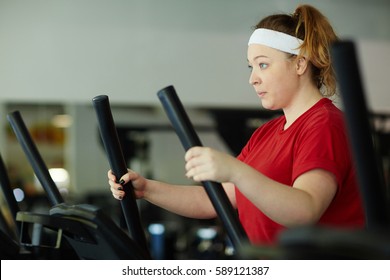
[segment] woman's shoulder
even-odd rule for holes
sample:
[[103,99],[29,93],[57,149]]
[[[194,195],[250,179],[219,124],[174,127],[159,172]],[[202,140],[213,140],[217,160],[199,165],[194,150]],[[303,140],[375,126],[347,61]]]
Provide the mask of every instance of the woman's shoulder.
[[343,117],[344,119],[343,113],[333,102],[333,101],[327,98],[323,98],[308,112],[306,120],[310,119],[313,124],[318,123],[316,124],[321,124],[321,123],[329,125],[330,124],[335,124],[339,125],[339,124],[343,125]]

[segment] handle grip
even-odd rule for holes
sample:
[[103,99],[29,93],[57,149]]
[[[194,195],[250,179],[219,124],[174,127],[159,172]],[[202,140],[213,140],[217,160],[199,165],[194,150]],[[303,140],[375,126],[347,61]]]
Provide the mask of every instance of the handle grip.
[[52,206],[54,206],[64,202],[64,200],[59,191],[49,172],[47,167],[40,154],[25,124],[19,111],[15,111],[7,115],[7,118],[10,124],[13,129],[15,134],[35,173],[37,177],[45,191]]
[[367,225],[368,228],[377,228],[388,227],[390,219],[389,209],[386,204],[385,195],[383,191],[385,186],[384,179],[374,146],[372,135],[373,130],[369,121],[369,115],[358,64],[355,46],[352,41],[340,41],[332,45],[331,53],[335,71],[337,76],[340,88],[340,92],[344,105],[345,116],[350,142],[352,146],[352,150],[356,163],[357,173],[364,206],[366,211]]
[[[157,93],[158,96],[170,121],[176,132],[183,146],[186,151],[192,147],[197,146],[203,146],[198,136],[195,131],[193,126],[180,100],[179,99],[173,86],[168,86]],[[228,235],[234,247],[237,248],[247,243],[248,238],[240,222],[239,221],[236,213],[230,202],[228,197],[221,184],[213,181],[203,181],[202,183],[216,211],[218,216],[221,220]]]
[[4,162],[0,154],[0,183],[6,201],[7,201],[12,218],[16,226],[16,228],[18,236],[20,236],[21,232],[21,224],[16,221],[16,216],[20,209],[14,195],[10,181],[8,176],[8,172]]
[[[111,110],[108,96],[104,95],[100,95],[93,98],[93,104],[96,112],[100,133],[109,162],[112,171],[118,179],[127,173],[127,166],[123,155],[116,128],[114,122]],[[120,202],[130,236],[147,252],[148,251],[146,239],[141,222],[132,183],[130,182],[123,186],[125,193],[124,199]]]

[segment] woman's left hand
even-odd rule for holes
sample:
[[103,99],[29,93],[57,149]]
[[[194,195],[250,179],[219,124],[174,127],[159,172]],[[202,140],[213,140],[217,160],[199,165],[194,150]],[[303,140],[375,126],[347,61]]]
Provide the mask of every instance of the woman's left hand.
[[237,163],[241,163],[237,159],[225,153],[220,152],[208,147],[193,147],[187,151],[185,155],[186,165],[185,165],[187,177],[199,182],[202,181],[230,182],[231,182],[235,171],[237,171]]

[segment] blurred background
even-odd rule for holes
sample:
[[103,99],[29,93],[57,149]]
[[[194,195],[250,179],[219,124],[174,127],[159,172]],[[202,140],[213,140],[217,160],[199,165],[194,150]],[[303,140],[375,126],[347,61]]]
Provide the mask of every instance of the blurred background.
[[[234,154],[238,153],[252,131],[262,123],[280,113],[263,110],[257,97],[248,82],[249,76],[246,59],[247,42],[253,26],[263,17],[272,13],[284,12],[291,13],[301,1],[281,0],[270,1],[262,0],[137,0],[0,0],[0,152],[8,169],[13,188],[22,209],[47,211],[47,200],[6,119],[7,114],[16,110],[20,111],[53,177],[66,200],[73,203],[88,203],[100,206],[114,219],[121,222],[121,215],[118,202],[111,197],[106,176],[109,165],[100,140],[92,98],[103,94],[109,96],[113,115],[128,166],[148,177],[179,184],[193,184],[184,177],[184,150],[166,118],[156,95],[157,91],[169,85],[174,86],[204,144]],[[377,132],[378,147],[386,177],[390,174],[390,97],[388,85],[390,58],[390,2],[386,0],[309,0],[304,3],[314,5],[328,17],[341,39],[354,40],[357,44],[363,79],[368,103]],[[191,221],[166,212],[144,202],[139,202],[143,223],[149,234],[165,232],[167,250],[161,253],[160,258],[209,258],[211,254],[220,254],[223,236],[218,221]],[[6,205],[0,193],[0,204],[6,213]]]

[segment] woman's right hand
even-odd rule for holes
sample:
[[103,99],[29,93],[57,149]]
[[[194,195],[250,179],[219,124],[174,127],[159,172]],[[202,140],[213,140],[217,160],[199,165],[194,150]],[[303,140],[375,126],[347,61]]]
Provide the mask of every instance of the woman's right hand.
[[111,170],[108,171],[108,177],[109,181],[108,182],[110,186],[110,189],[114,198],[119,199],[117,200],[122,200],[125,195],[124,187],[127,183],[131,181],[132,185],[133,186],[135,195],[137,199],[145,197],[144,196],[144,195],[146,184],[146,179],[137,173],[129,169],[128,168],[128,172],[121,177],[118,182],[115,176]]

